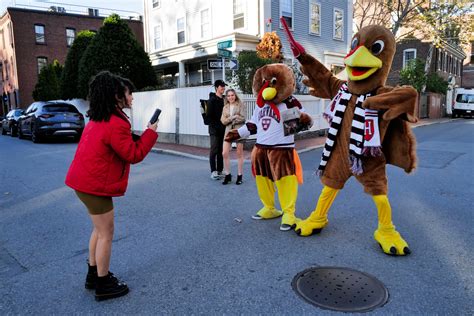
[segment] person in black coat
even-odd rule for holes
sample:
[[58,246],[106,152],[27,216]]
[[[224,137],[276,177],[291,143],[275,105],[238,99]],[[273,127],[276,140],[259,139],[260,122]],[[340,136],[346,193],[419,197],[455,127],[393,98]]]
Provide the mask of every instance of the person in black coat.
[[208,127],[210,138],[210,152],[209,159],[211,171],[211,179],[216,180],[221,179],[223,176],[222,172],[223,168],[223,146],[225,127],[221,122],[221,118],[224,105],[224,94],[226,83],[222,80],[217,80],[214,82],[215,92],[210,92],[207,110],[207,117],[209,121],[209,125]]

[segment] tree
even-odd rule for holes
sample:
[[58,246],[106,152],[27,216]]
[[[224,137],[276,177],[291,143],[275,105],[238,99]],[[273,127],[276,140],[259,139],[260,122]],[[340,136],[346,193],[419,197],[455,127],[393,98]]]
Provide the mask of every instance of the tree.
[[263,59],[257,56],[257,52],[253,51],[241,51],[238,56],[239,68],[236,72],[236,80],[239,87],[242,92],[246,94],[252,94],[252,84],[254,75],[257,69],[263,66],[263,65],[272,63],[272,59]]
[[400,71],[400,85],[410,85],[414,87],[418,92],[421,92],[426,83],[425,66],[425,62],[418,58],[410,61],[407,66]]
[[[354,19],[356,22],[356,26],[357,32],[361,28],[368,25],[376,24],[384,26],[391,30],[392,34],[396,37],[397,41],[412,35],[416,29],[405,26],[409,26],[417,20],[419,14],[418,9],[429,2],[429,0],[356,0],[354,4]],[[401,31],[402,27],[407,27]]]
[[256,46],[257,56],[264,59],[270,59],[274,62],[281,62],[283,59],[283,55],[281,51],[282,47],[281,41],[279,37],[275,31],[271,32],[265,32],[259,44]]
[[157,85],[157,79],[148,55],[136,40],[127,24],[116,14],[113,14],[105,19],[104,23],[92,40],[81,59],[79,65],[78,90],[80,97],[86,98],[88,91],[88,85],[90,78],[102,70],[106,70],[130,79],[139,90],[146,87]]
[[443,94],[446,94],[449,86],[448,82],[435,73],[431,73],[433,74],[428,75],[426,82],[426,91]]
[[87,48],[95,34],[88,30],[79,32],[77,36],[69,50],[65,63],[61,78],[61,91],[62,99],[66,100],[67,99],[80,98],[81,96],[78,92],[78,86],[79,64],[82,57]]
[[462,42],[466,42],[465,38],[472,34],[474,26],[469,21],[469,15],[466,13],[472,10],[474,5],[471,1],[467,0],[433,1],[429,0],[355,0],[354,7],[354,21],[356,21],[356,29],[358,30],[364,26],[374,24],[382,25],[390,29],[398,41],[415,35],[416,38],[440,42],[455,42],[459,40]]
[[44,101],[60,99],[61,98],[60,87],[60,82],[61,74],[63,69],[62,65],[60,65],[58,60],[54,60],[53,63],[49,64],[41,69],[40,73],[38,77],[38,81],[32,94],[35,101]]

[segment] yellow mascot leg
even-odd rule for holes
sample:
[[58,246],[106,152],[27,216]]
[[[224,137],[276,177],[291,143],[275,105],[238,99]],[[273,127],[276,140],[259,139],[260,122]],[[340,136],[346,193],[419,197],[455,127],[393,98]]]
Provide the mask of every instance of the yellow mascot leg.
[[293,175],[283,177],[275,182],[278,192],[279,201],[283,212],[283,215],[280,227],[280,230],[284,231],[288,231],[294,227],[296,223],[295,210],[298,191],[298,185],[297,176]]
[[282,215],[282,211],[275,209],[274,202],[275,188],[274,184],[271,180],[266,177],[257,175],[256,178],[256,183],[258,194],[263,204],[263,208],[258,211],[256,215],[252,216],[252,218],[257,220],[266,219],[270,219],[278,217]]
[[392,222],[391,213],[391,208],[390,204],[386,195],[374,195],[373,198],[378,211],[378,229],[374,232],[374,236],[375,240],[379,243],[382,248],[383,252],[390,255],[398,255],[403,256],[411,253],[407,243],[396,230]]
[[327,186],[324,186],[315,209],[306,220],[300,221],[296,224],[295,230],[298,235],[303,236],[308,236],[319,233],[328,223],[327,214],[331,206],[339,191],[338,189],[334,189]]

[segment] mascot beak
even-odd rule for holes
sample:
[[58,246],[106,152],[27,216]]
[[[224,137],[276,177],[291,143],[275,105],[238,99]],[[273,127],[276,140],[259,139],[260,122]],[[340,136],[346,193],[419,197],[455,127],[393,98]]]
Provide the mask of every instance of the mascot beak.
[[363,80],[371,76],[375,72],[382,67],[383,64],[381,60],[370,53],[370,51],[364,46],[360,46],[354,50],[347,55],[344,60],[349,79],[353,81]]
[[264,100],[269,101],[275,98],[276,94],[277,94],[277,90],[275,88],[271,87],[268,87],[264,89],[262,93],[262,96]]

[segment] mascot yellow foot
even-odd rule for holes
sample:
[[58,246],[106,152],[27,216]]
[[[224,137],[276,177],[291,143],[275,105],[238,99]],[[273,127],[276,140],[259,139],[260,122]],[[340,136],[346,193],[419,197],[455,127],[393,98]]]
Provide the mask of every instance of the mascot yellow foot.
[[339,190],[324,186],[318,201],[316,208],[309,217],[305,220],[298,222],[295,228],[296,233],[301,236],[309,236],[313,234],[318,234],[328,223],[327,214],[331,205],[336,197]]
[[305,220],[297,222],[296,224],[295,231],[299,236],[311,236],[311,235],[320,233],[321,231],[328,223],[327,217],[321,217],[319,218],[310,216],[310,217]]
[[283,215],[281,222],[280,229],[282,231],[286,231],[290,230],[296,226],[297,222],[301,221],[300,220],[299,218],[295,217],[296,216],[292,213],[286,213],[286,211]]
[[397,255],[402,256],[407,255],[411,253],[407,243],[395,229],[393,226],[388,228],[378,228],[374,233],[374,237],[381,247],[384,253],[391,255]]
[[267,219],[271,219],[276,218],[282,216],[283,212],[274,208],[270,208],[264,207],[263,208],[259,210],[256,214],[252,216],[252,219],[259,220]]
[[402,256],[407,255],[411,253],[407,243],[395,229],[395,227],[392,223],[391,214],[391,207],[389,203],[388,199],[386,195],[374,195],[373,199],[376,205],[378,212],[379,224],[378,228],[374,233],[374,237],[381,247],[384,253],[391,255],[397,255]]
[[300,221],[295,216],[296,201],[298,190],[298,181],[296,175],[291,175],[283,177],[275,182],[278,189],[278,195],[281,207],[284,213],[281,221],[280,230],[285,232],[294,228],[297,221]]

